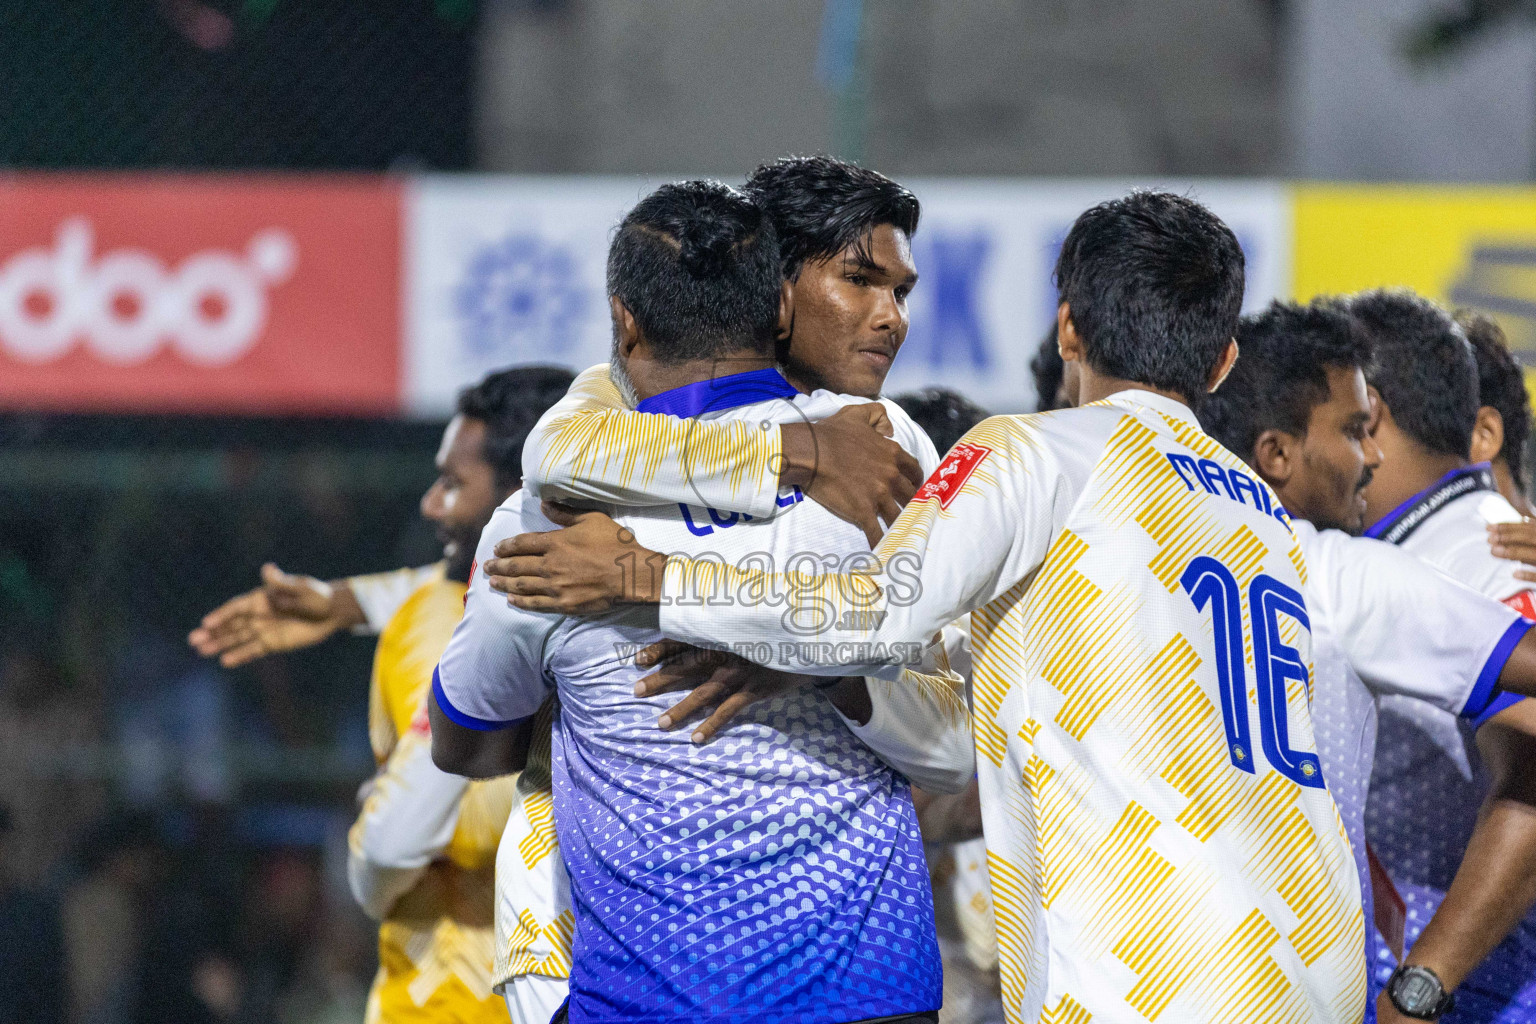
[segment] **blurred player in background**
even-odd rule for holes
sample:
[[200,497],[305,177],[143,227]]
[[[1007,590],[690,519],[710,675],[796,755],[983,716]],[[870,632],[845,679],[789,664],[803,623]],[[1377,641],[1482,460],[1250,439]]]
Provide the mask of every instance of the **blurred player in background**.
[[1057,327],[1053,324],[1030,361],[1029,366],[1036,388],[1036,412],[1043,412],[1072,407],[1077,403],[1077,393],[1079,369],[1075,364],[1064,361],[1060,353]]
[[[1378,921],[1401,957],[1402,923],[1390,910],[1398,895],[1386,881],[1376,907],[1365,839],[1366,802],[1376,744],[1376,698],[1396,694],[1415,698],[1477,727],[1477,743],[1501,777],[1496,792],[1528,792],[1536,781],[1536,722],[1529,700],[1507,708],[1498,688],[1536,694],[1536,637],[1525,637],[1530,625],[1512,609],[1459,584],[1398,548],[1358,536],[1363,526],[1363,490],[1383,461],[1368,430],[1372,412],[1362,371],[1371,362],[1367,339],[1338,304],[1321,302],[1308,306],[1277,303],[1239,323],[1240,364],[1199,409],[1203,426],[1257,470],[1292,515],[1309,567],[1304,591],[1313,631],[1313,720],[1324,771],[1351,840],[1369,921]],[[1496,802],[1478,825],[1448,896],[1405,962],[1434,972],[1436,984],[1449,991],[1508,933],[1536,897],[1536,831],[1518,827],[1528,808]],[[1400,1020],[1395,1006],[1382,1002],[1382,1019]],[[1386,965],[1379,941],[1367,946]],[[1372,990],[1384,988],[1388,965]]]
[[1534,511],[1526,492],[1525,451],[1531,424],[1530,398],[1522,368],[1509,351],[1503,331],[1493,319],[1471,310],[1459,310],[1454,317],[1471,344],[1477,367],[1480,408],[1477,412],[1470,453],[1472,463],[1489,463],[1499,491],[1522,516],[1530,517]]
[[[1231,230],[1194,201],[1148,191],[1093,207],[1074,223],[1057,266],[1062,357],[1084,361],[1078,396],[1090,407],[1049,416],[991,418],[969,433],[891,528],[875,565],[844,574],[775,576],[756,565],[659,555],[595,512],[561,531],[522,534],[486,572],[520,609],[598,614],[613,604],[658,604],[662,631],[676,639],[739,644],[754,660],[831,677],[855,670],[895,679],[906,671],[909,642],[925,643],[954,618],[973,609],[975,728],[1006,1005],[1010,1020],[1197,1021],[1274,1020],[1359,1021],[1365,992],[1359,882],[1316,759],[1304,685],[1311,643],[1300,597],[1302,556],[1271,494],[1194,424],[1189,401],[1219,384],[1238,354],[1233,338],[1243,294],[1242,253]],[[789,633],[782,608],[751,600],[697,607],[676,597],[722,584],[732,593],[782,594],[821,625]],[[1256,744],[1241,670],[1246,636],[1253,638],[1260,707]],[[1188,477],[1189,472],[1248,483],[1216,496]],[[623,564],[665,566],[656,574],[619,572]],[[901,577],[915,563],[921,587]],[[1246,588],[1222,559],[1237,562]]]
[[[1480,403],[1476,362],[1464,333],[1446,310],[1404,289],[1365,292],[1348,299],[1347,310],[1365,332],[1373,354],[1366,380],[1378,397],[1374,434],[1384,458],[1364,492],[1366,535],[1399,546],[1458,581],[1531,617],[1536,597],[1518,577],[1519,563],[1496,557],[1489,549],[1487,524],[1519,521],[1519,514],[1500,494],[1492,472],[1469,461]],[[1536,828],[1536,816],[1529,815],[1530,794],[1504,783],[1494,791],[1471,724],[1445,708],[1408,695],[1379,697],[1377,746],[1366,816],[1366,836],[1407,904],[1406,945],[1411,949],[1448,892],[1482,813],[1502,813],[1507,829]],[[1454,1021],[1536,1020],[1536,922],[1522,922],[1460,985]],[[1512,698],[1505,694],[1488,711],[1497,715]],[[1390,961],[1373,965],[1380,983]]]
[[930,387],[921,390],[893,396],[893,400],[919,425],[933,442],[938,453],[945,454],[967,432],[990,414],[953,389],[938,387]]
[[[236,666],[268,654],[312,645],[342,629],[383,622],[370,690],[370,734],[379,767],[351,835],[349,875],[354,894],[366,912],[381,922],[378,972],[368,1004],[369,1022],[507,1021],[507,1005],[492,992],[509,978],[494,969],[508,960],[493,938],[493,867],[519,782],[510,777],[474,782],[438,770],[432,763],[425,706],[433,670],[460,617],[479,533],[497,506],[520,485],[522,446],[529,428],[573,380],[568,370],[523,366],[494,373],[462,393],[437,457],[439,476],[421,500],[422,515],[437,525],[445,559],[433,566],[328,584],[263,567],[263,587],[234,599],[209,615],[189,639],[200,652]],[[509,1003],[520,985],[550,989],[539,1002],[551,1014],[564,997],[564,978],[531,976],[506,986]]]
[[[638,670],[625,650],[658,639],[653,614],[625,612],[592,620],[528,614],[477,581],[434,684],[434,746],[440,764],[454,765],[489,727],[512,728],[538,705],[552,676],[563,701],[555,754],[556,816],[578,918],[569,1019],[802,1020],[931,1019],[939,1004],[939,975],[926,873],[906,783],[872,753],[898,764],[901,749],[913,754],[905,775],[960,789],[973,770],[963,698],[937,683],[885,694],[856,679],[838,680],[819,694],[807,688],[751,711],[719,742],[700,747],[655,727],[672,701],[637,698]],[[614,240],[608,265],[616,343],[610,395],[596,395],[597,378],[585,380],[591,399],[615,407],[624,393],[636,397],[640,422],[701,416],[769,435],[763,424],[815,422],[855,400],[823,392],[799,394],[771,364],[782,277],[772,222],[740,193],[715,182],[684,182],[660,188],[629,213]],[[767,515],[745,518],[694,502],[636,503],[620,514],[629,528],[668,544],[785,559],[821,540],[869,553],[863,532],[785,486]],[[523,529],[551,528],[530,488],[496,515],[481,544],[484,558],[498,538]],[[897,408],[880,406],[909,452],[927,445]],[[614,453],[587,447],[584,458],[603,460]],[[751,483],[776,471],[759,465]]]

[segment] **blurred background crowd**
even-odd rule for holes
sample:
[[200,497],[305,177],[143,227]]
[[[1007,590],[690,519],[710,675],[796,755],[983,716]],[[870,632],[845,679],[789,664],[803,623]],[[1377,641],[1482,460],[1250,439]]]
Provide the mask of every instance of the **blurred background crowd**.
[[[229,672],[194,655],[185,636],[207,610],[254,584],[265,561],[324,578],[431,562],[439,552],[416,510],[454,391],[493,366],[535,361],[584,366],[605,357],[607,324],[591,275],[615,215],[657,178],[710,173],[735,182],[760,161],[791,152],[829,152],[866,163],[914,187],[934,218],[916,238],[921,285],[900,388],[946,383],[999,412],[1035,408],[1028,363],[1054,304],[1043,268],[1075,212],[1133,181],[1191,187],[1232,222],[1250,256],[1250,302],[1396,283],[1498,315],[1523,359],[1536,344],[1536,6],[1517,0],[394,0],[100,0],[44,4],[0,0],[0,885],[0,1022],[357,1022],[375,965],[375,932],[346,892],[346,836],[358,787],[373,771],[366,725],[372,638],[352,637]],[[476,236],[453,225],[570,211],[572,229]],[[149,349],[181,327],[135,328],[172,291],[189,318],[180,352]],[[70,305],[68,267],[95,273],[98,325]],[[238,249],[269,290],[254,298],[225,253]]]

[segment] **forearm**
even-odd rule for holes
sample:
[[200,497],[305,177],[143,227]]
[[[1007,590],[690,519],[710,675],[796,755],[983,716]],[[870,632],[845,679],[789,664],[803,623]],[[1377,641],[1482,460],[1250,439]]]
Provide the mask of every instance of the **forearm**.
[[[364,608],[360,604],[351,580],[339,580],[332,583],[332,608],[334,617],[342,628],[353,629],[366,625],[372,627]],[[369,628],[371,632],[381,632],[382,626],[378,629]]]
[[919,664],[944,615],[953,611],[938,588],[915,591],[917,601],[898,600],[905,591],[891,586],[889,578],[871,573],[843,573],[815,576],[738,568],[711,561],[674,557],[666,560],[661,583],[637,587],[640,603],[659,603],[662,632],[700,647],[728,649],[742,657],[784,672],[826,676],[862,675],[898,680],[910,666]]
[[356,900],[372,917],[381,918],[450,842],[468,780],[438,770],[431,762],[429,741],[416,732],[404,736],[379,776],[349,836],[349,881]]
[[1448,894],[1404,961],[1432,968],[1449,991],[1459,984],[1495,948],[1536,902],[1536,809],[1523,801],[1493,799],[1485,808]]
[[1449,990],[1457,986],[1536,904],[1536,737],[1528,733],[1536,716],[1519,704],[1499,714],[1478,732],[1478,745],[1496,781],[1446,897],[1405,959],[1433,969]]

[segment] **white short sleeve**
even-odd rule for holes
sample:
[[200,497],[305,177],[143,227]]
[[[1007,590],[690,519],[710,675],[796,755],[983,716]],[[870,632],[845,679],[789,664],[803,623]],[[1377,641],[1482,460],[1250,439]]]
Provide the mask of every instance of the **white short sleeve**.
[[1374,693],[1412,696],[1460,716],[1479,717],[1497,694],[1497,680],[1510,653],[1529,626],[1512,608],[1462,585],[1407,552],[1386,543],[1333,530],[1317,531],[1300,521],[1296,525],[1308,566],[1308,597],[1329,620],[1351,667]]
[[505,595],[491,589],[479,566],[494,555],[494,547],[500,540],[522,533],[548,531],[556,527],[540,514],[538,500],[519,491],[497,510],[482,534],[465,602],[465,611],[434,673],[433,692],[444,715],[461,726],[481,730],[503,729],[535,714],[552,686],[543,666],[543,653],[548,636],[561,625],[561,616],[529,612],[508,605]]

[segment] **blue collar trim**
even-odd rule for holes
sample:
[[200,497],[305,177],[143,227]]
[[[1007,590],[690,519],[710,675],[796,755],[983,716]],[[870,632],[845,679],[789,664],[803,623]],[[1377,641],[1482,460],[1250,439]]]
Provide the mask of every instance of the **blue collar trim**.
[[1497,491],[1489,463],[1480,463],[1450,471],[1434,484],[1406,500],[1377,522],[1364,531],[1364,536],[1399,545],[1428,518],[1451,501],[1468,493],[1481,490]]
[[706,413],[778,398],[791,398],[799,394],[776,368],[769,367],[695,382],[651,396],[639,402],[636,411],[672,415],[681,418],[692,418]]

